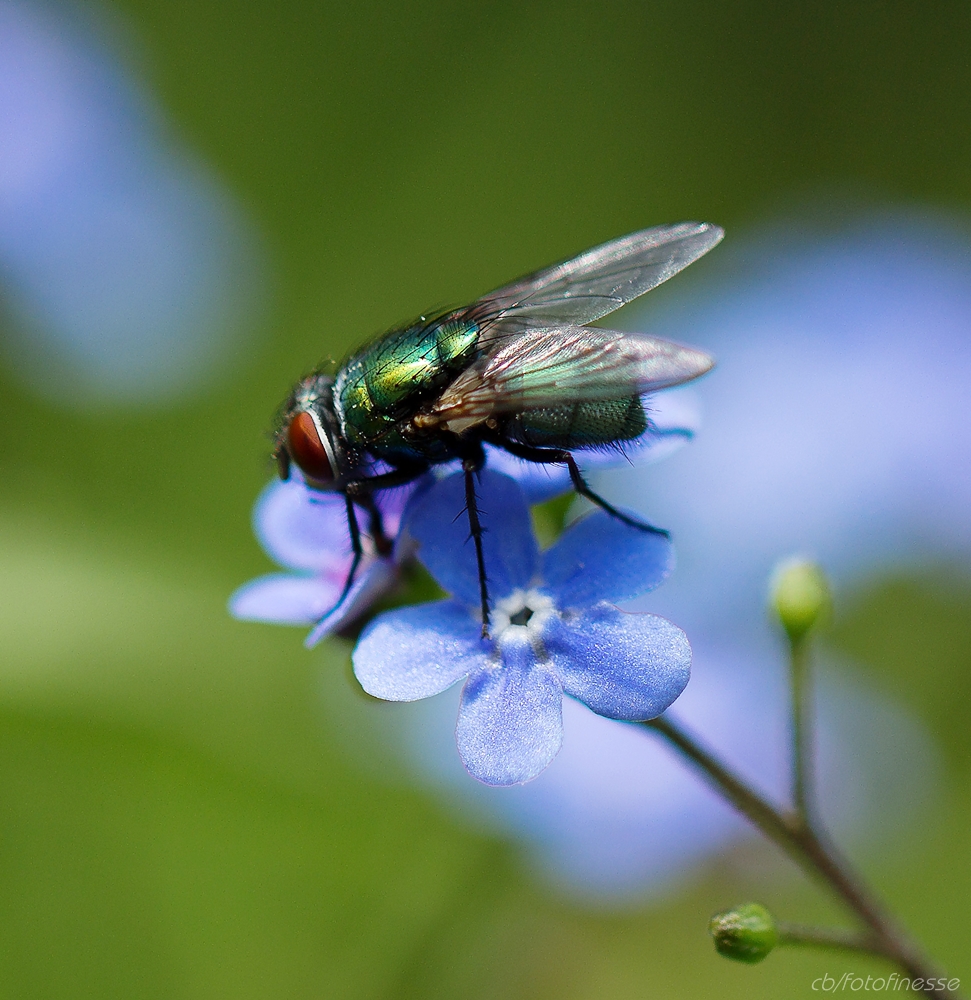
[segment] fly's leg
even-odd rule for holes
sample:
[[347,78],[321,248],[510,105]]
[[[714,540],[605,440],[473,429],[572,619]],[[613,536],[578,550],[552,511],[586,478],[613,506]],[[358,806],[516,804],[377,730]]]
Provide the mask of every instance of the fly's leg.
[[360,531],[354,507],[354,502],[349,494],[345,494],[345,499],[348,527],[352,546],[353,558],[340,595],[337,601],[324,617],[331,614],[342,605],[351,589],[358,569],[364,554]]
[[[345,494],[349,504],[357,503],[368,512],[369,520],[369,532],[374,542],[375,549],[380,556],[389,557],[393,549],[393,541],[384,532],[382,515],[373,497],[374,491],[404,485],[415,480],[427,470],[427,464],[405,466],[376,476],[364,477],[348,482]],[[351,509],[349,505],[348,521],[349,526],[353,523],[355,527],[351,527],[352,539],[356,527]]]
[[547,464],[563,464],[567,466],[574,489],[577,494],[584,497],[602,509],[611,516],[636,529],[669,538],[670,534],[667,530],[656,527],[622,512],[592,490],[585,481],[572,453],[566,450],[537,448],[505,440],[494,442],[512,454],[528,461]]
[[429,469],[429,465],[425,463],[404,465],[387,472],[371,476],[364,476],[348,481],[345,489],[347,494],[360,498],[366,494],[412,482]]
[[353,558],[339,597],[335,603],[321,618],[326,618],[340,608],[351,590],[364,555],[360,529],[354,505],[359,503],[369,514],[369,531],[374,541],[375,549],[381,557],[389,557],[393,549],[393,542],[384,532],[382,517],[372,495],[372,490],[402,485],[415,479],[425,471],[427,467],[410,466],[375,476],[352,481],[347,484],[344,494],[348,527],[352,549]]
[[[321,620],[333,614],[345,601],[353,585],[364,554],[360,530],[355,509],[355,501],[349,494],[345,494],[346,514],[353,555],[352,561],[344,582],[340,595],[332,607],[322,616]],[[391,554],[393,544],[384,533],[380,512],[369,494],[357,499],[369,514],[369,528],[377,550],[383,557]]]
[[393,548],[393,542],[384,532],[382,515],[371,494],[365,494],[356,500],[368,512],[369,522],[369,533],[373,541],[376,552],[383,557],[387,557],[391,555]]
[[569,452],[563,452],[564,458],[569,470],[572,483],[576,492],[604,510],[608,514],[626,524],[639,530],[669,538],[670,534],[666,529],[662,529],[620,511],[589,487],[584,479],[574,458]]
[[466,507],[472,540],[474,544],[479,578],[482,625],[481,635],[483,639],[489,638],[490,615],[488,589],[482,540],[483,530],[479,517],[474,480],[474,476],[482,464],[474,459],[466,459],[462,462],[465,479]]

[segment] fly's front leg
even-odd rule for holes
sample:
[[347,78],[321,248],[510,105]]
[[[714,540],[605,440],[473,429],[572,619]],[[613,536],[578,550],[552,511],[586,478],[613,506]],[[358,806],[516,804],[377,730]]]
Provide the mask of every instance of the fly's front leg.
[[357,502],[367,511],[369,518],[369,533],[373,541],[376,552],[383,557],[387,557],[391,555],[394,543],[384,532],[382,515],[372,495],[368,493],[358,498]]
[[505,440],[498,440],[494,442],[515,456],[534,462],[548,464],[563,464],[567,466],[574,489],[578,495],[583,496],[602,509],[611,516],[636,529],[669,538],[671,533],[620,511],[588,486],[572,454],[568,451],[561,449],[552,449],[536,448]]
[[[382,515],[373,497],[375,491],[404,485],[413,481],[427,471],[428,465],[423,464],[404,466],[378,475],[356,479],[346,483],[346,497],[366,510],[369,516],[369,532],[374,542],[375,550],[383,557],[389,556],[393,549],[393,541],[384,532]],[[351,522],[351,514],[348,515],[349,526]]]
[[480,589],[480,598],[482,622],[481,636],[485,639],[489,637],[490,611],[487,580],[482,540],[483,530],[479,516],[475,488],[474,477],[481,467],[482,460],[479,456],[463,459],[463,469],[465,480],[466,508],[470,529],[470,533],[474,543]]
[[359,504],[369,515],[369,531],[374,542],[375,551],[381,556],[387,558],[393,552],[393,541],[385,534],[381,513],[372,495],[374,490],[403,485],[416,479],[427,470],[427,465],[410,465],[371,477],[364,477],[348,482],[343,490],[347,522],[353,557],[339,597],[333,606],[323,615],[321,620],[334,613],[345,601],[353,586],[364,555],[364,550],[355,505]]
[[323,617],[327,617],[339,608],[343,603],[351,589],[363,556],[363,548],[360,531],[352,498],[347,494],[345,494],[346,513],[353,554],[353,558],[341,592],[339,598],[333,606]]

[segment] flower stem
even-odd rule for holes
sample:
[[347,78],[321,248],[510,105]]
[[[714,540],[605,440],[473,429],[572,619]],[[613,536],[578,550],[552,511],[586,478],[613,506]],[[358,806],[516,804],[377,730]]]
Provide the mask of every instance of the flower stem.
[[822,832],[796,812],[783,812],[762,797],[718,759],[716,755],[670,718],[659,717],[639,724],[658,734],[701,771],[712,785],[765,835],[777,844],[806,871],[826,884],[860,919],[870,932],[868,952],[893,960],[911,979],[934,982],[920,991],[928,996],[959,1000],[958,994],[936,985],[943,977],[891,918],[882,905]]
[[795,813],[806,825],[811,825],[811,812],[814,802],[814,759],[812,737],[813,728],[811,715],[813,699],[811,684],[809,645],[803,635],[790,641],[790,672],[792,715],[792,790]]

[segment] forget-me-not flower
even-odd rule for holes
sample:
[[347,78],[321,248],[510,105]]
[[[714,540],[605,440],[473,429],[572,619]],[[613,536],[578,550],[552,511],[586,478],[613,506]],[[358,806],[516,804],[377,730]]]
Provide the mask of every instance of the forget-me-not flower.
[[550,763],[562,744],[562,694],[573,696],[599,714],[618,720],[647,720],[660,714],[679,696],[688,681],[691,654],[687,638],[678,627],[652,614],[627,614],[614,607],[657,587],[672,569],[673,553],[667,537],[638,530],[599,510],[571,526],[551,548],[540,554],[532,529],[526,497],[514,479],[486,469],[476,478],[482,521],[488,528],[483,540],[492,605],[490,639],[481,638],[478,571],[465,517],[464,476],[446,477],[414,495],[404,516],[404,530],[418,545],[418,555],[452,599],[394,610],[378,616],[365,630],[353,655],[355,673],[367,693],[391,701],[414,701],[440,693],[465,677],[456,730],[459,753],[469,773],[487,784],[507,785],[530,781]]

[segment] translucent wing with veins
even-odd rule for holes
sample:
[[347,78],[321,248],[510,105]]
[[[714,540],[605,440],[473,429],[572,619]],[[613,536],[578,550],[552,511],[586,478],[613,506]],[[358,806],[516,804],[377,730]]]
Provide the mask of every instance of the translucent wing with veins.
[[519,279],[482,297],[471,309],[483,316],[487,334],[502,336],[504,327],[582,325],[594,322],[661,284],[710,250],[724,237],[720,227],[707,223],[687,222],[650,228],[608,242],[561,263],[556,264]]
[[446,426],[457,433],[495,415],[580,401],[617,399],[679,385],[708,372],[714,361],[702,352],[657,338],[586,327],[667,280],[716,245],[724,234],[719,227],[705,223],[682,223],[644,230],[601,245],[574,258],[526,276],[483,297],[463,312],[481,328],[479,344],[486,352],[451,383],[418,422],[428,426]]

